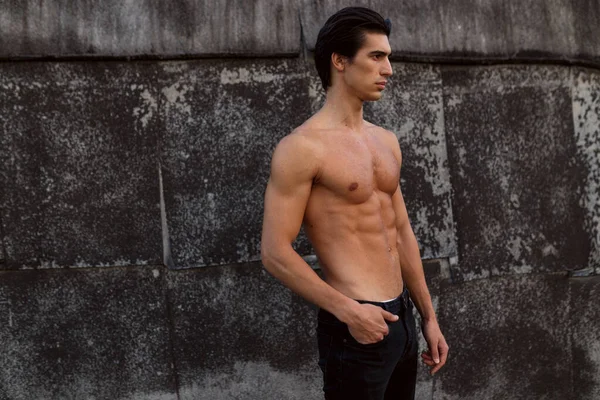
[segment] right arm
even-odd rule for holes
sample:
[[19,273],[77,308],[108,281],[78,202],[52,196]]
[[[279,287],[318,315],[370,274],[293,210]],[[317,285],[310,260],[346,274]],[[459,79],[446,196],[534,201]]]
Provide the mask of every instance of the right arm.
[[312,303],[332,313],[340,320],[348,324],[354,337],[362,343],[372,343],[382,339],[388,331],[384,319],[394,320],[398,318],[378,307],[361,304],[339,292],[322,280],[313,270],[292,248],[292,244],[299,232],[314,179],[320,169],[319,148],[307,138],[296,133],[284,138],[278,145],[273,155],[271,166],[271,175],[266,189],[261,247],[261,257],[266,270],[290,289]]

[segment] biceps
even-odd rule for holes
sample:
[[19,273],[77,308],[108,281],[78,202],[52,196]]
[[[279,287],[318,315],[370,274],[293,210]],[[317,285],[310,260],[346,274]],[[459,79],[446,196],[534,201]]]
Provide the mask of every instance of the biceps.
[[289,244],[295,239],[299,232],[303,219],[311,188],[311,182],[304,183],[284,192],[271,182],[267,186],[265,197],[264,214],[262,240],[271,244]]

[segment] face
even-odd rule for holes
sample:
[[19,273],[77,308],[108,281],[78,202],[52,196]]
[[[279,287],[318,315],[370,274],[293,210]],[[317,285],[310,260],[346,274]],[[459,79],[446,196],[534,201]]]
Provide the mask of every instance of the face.
[[389,59],[391,51],[388,38],[385,34],[375,33],[366,33],[363,45],[358,51],[352,60],[345,59],[343,63],[343,71],[339,75],[344,84],[363,101],[372,101],[380,99],[385,88],[387,79],[392,75],[392,68]]

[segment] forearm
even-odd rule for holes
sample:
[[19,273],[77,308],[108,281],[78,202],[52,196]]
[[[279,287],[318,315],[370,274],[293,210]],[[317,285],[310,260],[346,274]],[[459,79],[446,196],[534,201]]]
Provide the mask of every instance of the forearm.
[[426,283],[419,249],[417,241],[411,227],[408,223],[404,228],[398,231],[397,240],[397,245],[402,275],[404,281],[410,292],[411,297],[423,320],[436,320],[435,312],[432,303],[430,294]]
[[263,251],[262,260],[266,270],[287,287],[308,301],[330,312],[343,322],[347,322],[351,317],[358,303],[336,290],[321,279],[309,265],[295,252],[291,246],[287,247],[271,252]]

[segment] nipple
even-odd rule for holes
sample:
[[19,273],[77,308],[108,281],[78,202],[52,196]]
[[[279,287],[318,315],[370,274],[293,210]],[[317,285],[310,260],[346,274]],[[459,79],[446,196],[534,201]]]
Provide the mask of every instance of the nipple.
[[348,189],[351,191],[355,191],[358,187],[359,186],[357,182],[353,182],[349,187]]

